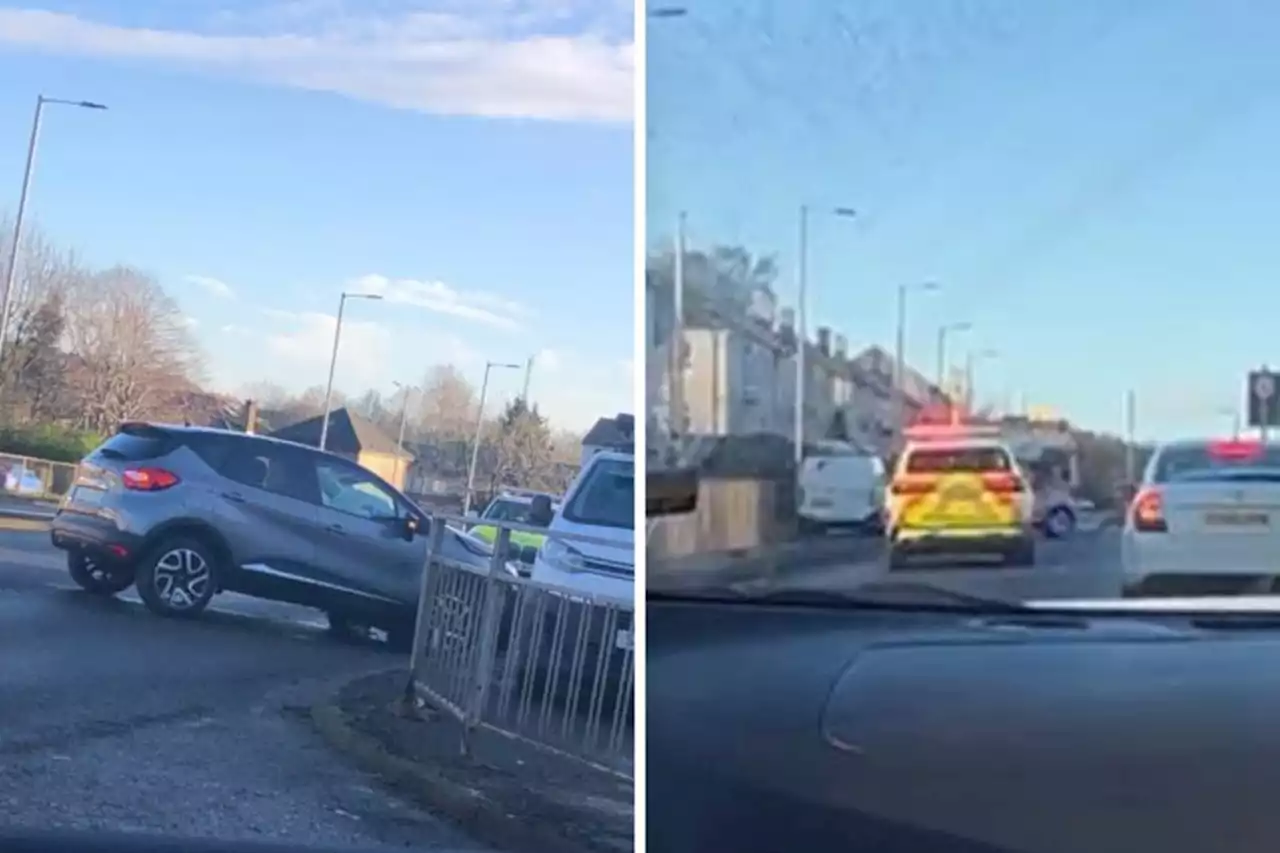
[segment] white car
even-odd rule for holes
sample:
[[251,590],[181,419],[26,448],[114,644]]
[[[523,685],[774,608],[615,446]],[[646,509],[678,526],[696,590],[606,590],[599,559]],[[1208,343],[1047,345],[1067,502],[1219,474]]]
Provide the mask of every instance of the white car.
[[590,458],[566,493],[548,528],[548,533],[579,534],[603,541],[594,543],[567,541],[549,537],[538,551],[532,572],[532,580],[570,591],[633,600],[635,577],[634,551],[635,533],[635,467],[633,454],[614,451],[602,451]]
[[1127,596],[1260,593],[1271,592],[1280,580],[1280,446],[1249,439],[1180,441],[1164,445],[1154,453],[1126,514],[1121,545],[1124,591]]
[[798,513],[802,527],[817,532],[843,527],[879,533],[882,527],[885,504],[886,472],[882,460],[873,454],[861,452],[851,445],[841,442],[820,442],[816,453],[804,457],[799,476],[800,496]]

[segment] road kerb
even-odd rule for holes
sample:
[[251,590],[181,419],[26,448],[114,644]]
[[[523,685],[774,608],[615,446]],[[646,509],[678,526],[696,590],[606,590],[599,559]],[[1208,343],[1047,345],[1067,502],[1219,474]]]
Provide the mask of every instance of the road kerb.
[[414,801],[431,813],[453,823],[476,840],[499,849],[537,853],[601,853],[602,847],[589,843],[577,843],[561,834],[544,830],[541,826],[522,821],[507,813],[478,789],[469,787],[443,774],[434,772],[426,765],[391,754],[373,737],[358,730],[349,720],[339,701],[345,682],[312,706],[310,715],[314,726],[331,747],[346,755],[367,772],[380,777],[396,791]]

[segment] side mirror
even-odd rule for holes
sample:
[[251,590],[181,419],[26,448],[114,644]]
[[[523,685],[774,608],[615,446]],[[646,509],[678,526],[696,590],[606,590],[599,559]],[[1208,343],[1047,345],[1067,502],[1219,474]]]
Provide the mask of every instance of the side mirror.
[[419,532],[420,528],[419,519],[413,515],[408,515],[403,520],[403,526],[402,533],[406,541],[412,541]]
[[554,512],[550,498],[545,495],[537,495],[532,498],[528,519],[531,526],[548,527],[554,518]]
[[691,468],[648,471],[646,475],[646,517],[684,514],[692,512],[697,508],[699,484],[698,472]]
[[522,548],[519,555],[520,562],[526,564],[531,565],[535,562],[538,549],[536,546],[529,545]]

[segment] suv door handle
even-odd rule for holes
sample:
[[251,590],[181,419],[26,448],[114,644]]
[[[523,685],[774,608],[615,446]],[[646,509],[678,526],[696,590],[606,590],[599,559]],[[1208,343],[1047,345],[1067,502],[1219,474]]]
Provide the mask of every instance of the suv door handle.
[[327,526],[326,530],[338,535],[346,535],[345,528],[339,524],[335,523]]
[[240,492],[223,492],[222,497],[227,500],[236,503],[244,503],[246,499]]

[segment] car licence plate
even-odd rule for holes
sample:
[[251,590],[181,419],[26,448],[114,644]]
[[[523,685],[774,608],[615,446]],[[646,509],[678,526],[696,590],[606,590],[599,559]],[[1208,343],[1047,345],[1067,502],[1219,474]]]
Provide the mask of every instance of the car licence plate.
[[102,490],[83,486],[77,486],[71,491],[68,502],[73,504],[96,507],[101,503],[104,493]]
[[1204,520],[1206,525],[1230,527],[1248,527],[1253,528],[1270,526],[1270,517],[1268,513],[1262,512],[1212,511],[1205,513]]

